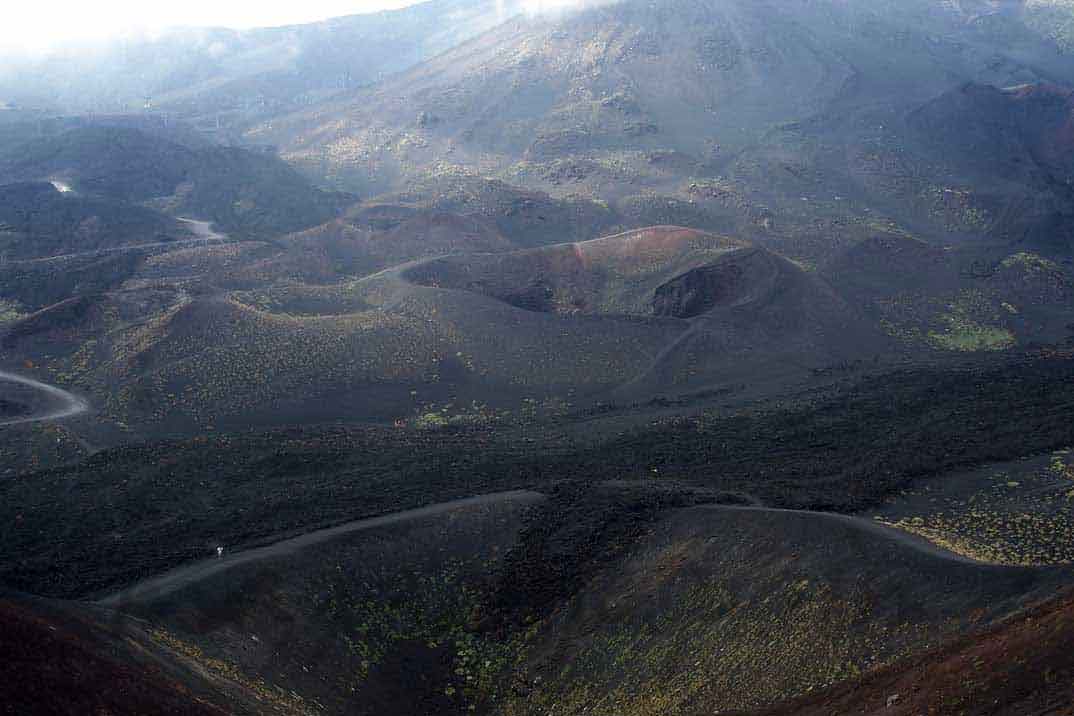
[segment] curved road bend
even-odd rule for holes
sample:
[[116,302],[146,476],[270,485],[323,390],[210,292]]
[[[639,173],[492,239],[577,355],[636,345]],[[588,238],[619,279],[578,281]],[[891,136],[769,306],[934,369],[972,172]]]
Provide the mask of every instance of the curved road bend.
[[262,547],[231,553],[177,568],[146,580],[99,600],[98,604],[115,608],[129,602],[149,602],[193,584],[241,565],[281,556],[292,555],[306,548],[343,535],[446,513],[457,509],[511,500],[533,503],[546,499],[540,493],[521,490],[477,496],[350,522],[313,532]]
[[0,421],[0,427],[21,424],[58,420],[74,416],[88,411],[89,403],[83,399],[65,390],[32,379],[2,371],[0,371],[0,382],[5,381],[17,383],[35,389],[61,401],[61,406],[46,413],[13,419],[5,421]]
[[921,553],[943,560],[965,564],[1001,567],[1005,565],[976,560],[940,547],[924,538],[894,527],[866,518],[838,513],[736,505],[701,505],[704,509],[806,515],[816,518],[837,522],[880,536]]
[[[441,514],[456,509],[513,499],[533,503],[546,499],[539,493],[522,490],[478,496],[351,522],[325,529],[258,548],[232,553],[174,569],[103,598],[96,603],[104,606],[117,607],[127,602],[149,602],[241,565],[274,557],[292,555],[307,547],[344,535],[378,527]],[[798,514],[807,515],[817,519],[836,521],[885,538],[908,548],[942,560],[967,564],[997,566],[960,555],[937,546],[924,539],[865,518],[832,513],[759,507],[716,505],[699,505],[703,509]]]
[[109,248],[92,250],[39,258],[18,260],[9,262],[17,264],[32,264],[56,262],[74,258],[104,255],[153,248],[180,248],[215,242],[224,242],[229,240],[229,236],[214,231],[210,222],[177,217],[177,220],[188,225],[195,237],[190,239],[178,239],[171,241],[127,245]]

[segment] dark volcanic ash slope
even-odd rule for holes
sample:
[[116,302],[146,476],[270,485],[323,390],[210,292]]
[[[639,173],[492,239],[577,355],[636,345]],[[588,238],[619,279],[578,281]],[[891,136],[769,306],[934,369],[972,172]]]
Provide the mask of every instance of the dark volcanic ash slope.
[[[425,257],[453,254],[486,253],[516,249],[491,223],[479,217],[467,217],[440,211],[420,209],[408,206],[379,204],[361,207],[342,218],[286,237],[276,242],[284,251],[232,275],[232,281],[256,283],[256,276],[297,279],[313,284],[327,284],[343,279],[364,276],[389,267]],[[345,304],[341,302],[336,312],[342,314]]]
[[1069,263],[1032,252],[1026,246],[984,248],[970,244],[954,247],[935,247],[906,234],[881,232],[838,254],[819,271],[824,278],[847,302],[858,307],[902,343],[956,351],[1005,350],[1018,344],[1069,343],[1074,312],[1074,288]]
[[[501,710],[508,715],[610,713],[632,716],[667,714],[704,714],[759,707],[847,679],[1010,615],[1034,600],[1051,597],[1069,575],[1061,571],[999,567],[965,562],[861,521],[830,515],[725,507],[696,507],[664,514],[631,550],[587,581],[584,589],[553,615],[539,623],[520,663],[519,688]],[[847,710],[817,708],[817,713],[852,713]]]
[[217,560],[203,562],[204,575],[161,590],[149,589],[115,601],[118,609],[166,629],[172,641],[197,654],[196,661],[268,683],[273,691],[298,694],[317,714],[464,714],[510,688],[502,673],[514,645],[472,629],[472,617],[503,559],[515,541],[528,509],[541,500],[540,494],[519,492],[496,494],[370,520],[365,527],[317,541],[300,539],[264,549],[258,557],[216,573]]
[[[796,233],[808,235],[811,222],[829,222],[830,237],[851,243],[883,231],[895,230],[938,246],[974,247],[981,251],[998,251],[1013,246],[1063,259],[1071,252],[1070,217],[1074,215],[1074,197],[1068,185],[1074,166],[1074,103],[1071,99],[1074,70],[1055,73],[1026,73],[1027,82],[998,79],[954,83],[925,100],[888,97],[870,106],[859,106],[847,99],[840,107],[805,122],[773,130],[762,144],[736,159],[731,187],[757,187],[770,206],[788,208],[798,201]],[[833,241],[826,237],[819,242],[830,250]],[[786,225],[774,234],[795,233]]]
[[908,117],[908,123],[937,165],[936,177],[955,186],[979,187],[974,202],[990,235],[1057,253],[1069,254],[1074,238],[1070,228],[1074,214],[1074,195],[1069,186],[1074,168],[1074,89],[1052,83],[1033,83],[1006,88],[970,83],[951,91],[920,107]]
[[873,673],[812,695],[753,712],[757,716],[808,716],[837,713],[902,715],[956,711],[977,714],[1002,714],[1006,716],[1030,716],[1066,713],[1074,701],[1070,678],[1074,672],[1069,645],[1074,637],[1074,605],[1069,594],[1021,614],[988,631],[902,661]]
[[[523,399],[561,399],[584,404],[618,390],[629,400],[751,383],[760,389],[809,378],[811,370],[887,351],[888,344],[817,276],[773,253],[727,238],[679,227],[655,227],[591,241],[506,252],[504,239],[480,221],[412,211],[405,219],[360,217],[287,238],[268,256],[255,253],[218,276],[209,271],[202,288],[142,288],[93,294],[28,316],[11,326],[5,344],[13,354],[62,370],[83,355],[78,348],[90,340],[94,352],[79,385],[111,418],[148,427],[166,420],[183,427],[256,420],[277,423],[305,419],[398,419],[433,403],[460,405],[476,401],[516,410]],[[409,253],[440,248],[470,251],[382,269],[383,264]],[[127,284],[152,280],[170,265],[168,255],[146,261]],[[363,220],[393,223],[384,232],[362,229]],[[239,290],[210,290],[214,280],[229,282]],[[350,267],[359,278],[338,275]]]
[[62,192],[46,181],[0,185],[0,254],[9,260],[28,259],[112,249],[133,244],[170,241],[191,236],[181,223],[156,211],[115,201],[86,198]]
[[262,700],[253,690],[196,665],[188,657],[153,641],[145,626],[103,610],[76,603],[40,599],[18,594],[0,594],[0,653],[5,665],[5,678],[0,681],[0,709],[6,714],[110,714],[120,716],[152,713],[199,716],[223,716],[231,714],[281,713],[270,700]]
[[673,316],[653,310],[653,296],[658,287],[682,273],[744,245],[736,240],[678,227],[651,227],[614,236],[577,243],[561,244],[529,250],[469,257],[453,256],[426,262],[407,270],[404,277],[418,284],[445,289],[462,289],[496,298],[514,306],[535,312],[569,314],[619,314]]
[[706,386],[785,377],[846,362],[887,355],[894,346],[861,312],[839,296],[824,280],[777,254],[756,247],[729,253],[710,264],[696,268],[658,287],[653,298],[653,313],[688,319],[691,327],[657,357],[649,371],[627,385],[630,390],[658,391],[669,386],[697,388]]
[[[564,506],[533,493],[505,493],[393,515],[317,541],[302,538],[220,560],[211,559],[114,600],[120,611],[154,623],[156,637],[211,672],[228,674],[240,683],[262,681],[266,691],[295,695],[291,705],[320,704],[324,713],[481,713],[519,716],[534,713],[617,713],[626,716],[689,713],[762,706],[847,679],[925,647],[990,625],[1037,598],[1048,597],[1066,576],[1062,570],[1014,568],[975,564],[867,520],[831,515],[710,506],[654,512],[643,495],[660,504],[659,489],[613,484],[596,488],[608,498],[594,503],[629,523],[632,519],[614,506],[620,498],[642,512],[640,533],[631,541],[611,522],[601,532],[599,511],[570,522],[556,512]],[[560,566],[569,573],[593,548],[613,555],[588,566],[568,598],[542,603]],[[497,609],[539,603],[541,615],[524,626],[495,628]]]
[[619,388],[628,392],[680,391],[744,380],[751,375],[786,376],[856,358],[872,357],[890,350],[890,342],[819,278],[778,255],[729,239],[675,227],[656,227],[598,240],[497,255],[436,259],[407,270],[404,276],[415,283],[440,289],[462,290],[492,297],[527,312],[566,315],[633,315],[680,321],[683,330]]

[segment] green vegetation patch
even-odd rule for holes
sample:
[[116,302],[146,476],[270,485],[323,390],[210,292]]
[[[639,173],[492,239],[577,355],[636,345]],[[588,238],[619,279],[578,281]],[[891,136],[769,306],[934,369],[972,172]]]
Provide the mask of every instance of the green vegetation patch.
[[905,294],[877,303],[881,313],[880,327],[890,335],[908,344],[924,344],[936,349],[955,352],[989,352],[1002,351],[1012,348],[1017,342],[1015,334],[1003,323],[1012,316],[1011,305],[992,292],[975,289],[966,289],[953,294],[933,296]]
[[941,318],[948,323],[948,329],[942,332],[932,331],[928,333],[929,344],[944,350],[965,352],[976,351],[1000,351],[1010,349],[1017,342],[1012,332],[1006,329],[978,324],[956,314],[949,314]]
[[[662,610],[642,620],[638,611],[629,611],[637,602],[636,595],[609,596],[609,608],[630,616],[620,621],[612,617],[559,671],[542,680],[526,699],[511,702],[505,714],[557,713],[562,714],[602,713],[643,716],[683,713],[701,703],[719,710],[756,707],[860,675],[863,666],[857,655],[874,650],[887,640],[880,623],[872,622],[867,600],[862,594],[850,599],[834,594],[830,586],[801,578],[764,597],[750,598],[736,592],[733,586],[714,576],[692,584]],[[685,555],[665,554],[669,562]],[[917,625],[904,625],[908,632]]]
[[1067,0],[1029,0],[1026,4],[1026,25],[1032,30],[1055,43],[1063,52],[1068,53],[1074,50],[1074,4]]
[[358,295],[346,286],[313,286],[298,284],[289,284],[248,291],[238,292],[233,296],[237,302],[264,312],[294,316],[330,316],[356,314],[370,310],[371,306]]
[[157,644],[184,658],[214,676],[236,684],[251,692],[269,713],[283,713],[298,716],[314,716],[321,712],[296,693],[270,683],[259,677],[252,677],[245,673],[230,662],[206,655],[199,647],[181,639],[163,629],[156,628],[150,634],[151,639]]
[[1009,565],[1036,566],[1074,563],[1074,458],[1068,448],[1016,463],[1005,463],[971,473],[953,476],[934,484],[920,484],[905,492],[874,515],[877,520],[920,536],[951,551],[984,562]]
[[21,306],[16,302],[0,298],[0,326],[8,325],[24,318],[27,314],[23,312]]
[[464,712],[501,698],[505,680],[501,677],[513,664],[521,644],[519,639],[502,639],[472,629],[473,616],[481,601],[481,588],[475,576],[491,571],[494,562],[477,557],[448,558],[434,570],[423,565],[400,569],[395,565],[369,565],[363,569],[360,589],[350,578],[330,579],[325,586],[328,616],[354,625],[352,632],[342,635],[347,647],[358,659],[359,669],[354,681],[355,690],[385,674],[399,658],[450,664],[436,695]]
[[1002,268],[1020,268],[1027,271],[1036,272],[1062,272],[1062,268],[1057,263],[1039,255],[1028,252],[1019,252],[1004,259],[1000,264]]

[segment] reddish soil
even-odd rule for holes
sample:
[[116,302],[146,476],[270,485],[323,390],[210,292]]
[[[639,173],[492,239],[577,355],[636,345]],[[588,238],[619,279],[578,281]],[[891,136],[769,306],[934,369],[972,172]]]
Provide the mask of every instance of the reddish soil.
[[0,713],[22,716],[41,714],[69,714],[121,716],[127,714],[181,714],[193,716],[217,716],[230,712],[206,702],[153,662],[147,653],[135,658],[138,648],[133,642],[110,633],[92,620],[45,604],[0,596],[0,661],[3,665],[3,676],[0,680]]
[[965,638],[921,656],[911,658],[820,693],[798,699],[755,713],[766,716],[830,716],[834,714],[884,714],[888,716],[916,716],[920,714],[1000,714],[1014,716],[1053,716],[1074,714],[1074,595],[1070,591],[1055,600],[1036,607],[982,633]]

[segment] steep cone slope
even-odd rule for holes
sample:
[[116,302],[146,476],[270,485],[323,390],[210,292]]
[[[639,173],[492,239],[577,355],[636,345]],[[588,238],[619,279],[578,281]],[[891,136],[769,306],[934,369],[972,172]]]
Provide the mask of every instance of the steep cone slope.
[[14,594],[0,595],[0,655],[4,660],[5,677],[0,683],[0,708],[6,714],[48,714],[105,713],[117,716],[144,714],[189,714],[199,716],[223,716],[230,714],[281,713],[269,699],[260,703],[254,691],[197,667],[183,655],[155,642],[141,624],[83,604],[45,600]]
[[484,294],[529,311],[553,313],[620,314],[653,315],[652,301],[656,288],[681,273],[743,246],[741,242],[679,227],[652,227],[615,236],[580,243],[562,244],[527,251],[470,257],[448,257],[423,263],[406,271],[404,276],[415,283],[446,289],[462,289]]
[[849,360],[872,358],[888,353],[893,346],[868,319],[834,292],[826,282],[784,258],[765,250],[753,248],[729,253],[706,266],[695,268],[658,287],[653,298],[653,313],[691,320],[689,329],[657,356],[649,370],[626,386],[631,390],[657,391],[675,386],[678,390],[795,375],[809,368],[821,369]]
[[896,716],[924,713],[958,712],[979,715],[1029,716],[1066,713],[1074,701],[1071,679],[1074,674],[1070,644],[1074,636],[1074,601],[1067,595],[1033,609],[979,635],[963,639],[948,647],[934,650],[922,656],[910,658],[874,673],[811,696],[751,713],[757,716],[818,716],[836,713]]
[[804,366],[819,368],[839,361],[873,356],[888,349],[889,342],[821,280],[782,258],[761,249],[746,248],[740,242],[673,227],[658,227],[604,239],[521,252],[463,258],[450,257],[423,263],[404,272],[405,279],[434,288],[460,290],[487,295],[530,313],[636,315],[688,321],[676,340],[664,346],[640,373],[635,373],[620,390],[630,392],[682,391],[744,379],[750,373],[800,374]]
[[976,168],[991,175],[1005,178],[1019,173],[1052,171],[1059,173],[1069,172],[1074,162],[1074,89],[1051,83],[1032,83],[1003,88],[975,83],[968,83],[922,106],[909,117],[910,124],[928,138],[943,159],[959,161],[966,168]]
[[[755,707],[832,684],[1002,618],[1037,599],[1051,596],[1064,577],[1061,571],[993,567],[969,563],[866,521],[822,514],[766,511],[756,508],[699,507],[673,513],[657,523],[628,555],[586,583],[585,588],[563,609],[539,624],[525,654],[518,689],[502,711],[511,714],[565,713],[702,714]],[[816,701],[819,713],[855,713],[834,708],[834,704],[857,703],[852,692],[841,701]],[[1000,677],[1004,667],[993,661],[979,664],[975,672]]]
[[[617,553],[616,528],[593,532],[590,524],[562,523],[556,503],[532,493],[504,493],[393,515],[243,553],[204,561],[121,593],[107,602],[154,624],[162,642],[241,682],[261,680],[267,689],[294,696],[292,705],[319,704],[322,712],[397,714],[477,711],[492,714],[616,712],[622,714],[704,713],[767,704],[848,679],[926,647],[988,626],[1051,592],[1069,574],[1059,570],[1008,568],[976,564],[864,519],[831,515],[713,506],[657,513],[636,541]],[[541,606],[549,613],[519,628],[493,626],[498,590],[537,605],[548,586],[539,580],[561,566],[583,563],[592,539],[620,556],[595,566],[567,597]],[[623,485],[606,485],[612,503]],[[556,565],[542,562],[556,553]]]
[[173,644],[182,644],[201,664],[263,682],[281,693],[299,695],[295,702],[318,706],[316,713],[369,714],[466,713],[470,706],[485,706],[492,697],[510,688],[500,671],[507,665],[512,646],[471,629],[471,619],[503,558],[514,543],[527,508],[541,502],[541,495],[520,492],[494,495],[421,509],[355,524],[353,530],[319,539],[302,538],[255,551],[247,561],[241,554],[208,561],[120,595],[110,603],[159,627]]
[[971,83],[950,91],[912,113],[907,120],[930,153],[929,159],[938,165],[933,174],[952,185],[978,187],[968,207],[980,215],[981,228],[993,236],[1053,252],[1068,253],[1074,239],[1068,227],[1074,212],[1074,196],[1069,189],[1069,178],[1074,168],[1074,89],[1050,83],[1034,83],[1005,88]]

